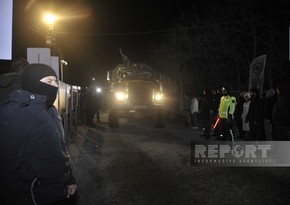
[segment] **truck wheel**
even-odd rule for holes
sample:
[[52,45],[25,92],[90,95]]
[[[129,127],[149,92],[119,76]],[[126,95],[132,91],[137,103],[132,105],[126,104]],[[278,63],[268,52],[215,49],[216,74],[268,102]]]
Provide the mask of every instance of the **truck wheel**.
[[109,127],[111,128],[115,128],[119,127],[119,119],[118,112],[115,110],[111,110],[113,111],[109,111]]
[[165,127],[166,119],[166,112],[162,110],[163,111],[156,111],[155,116],[155,128],[163,128]]

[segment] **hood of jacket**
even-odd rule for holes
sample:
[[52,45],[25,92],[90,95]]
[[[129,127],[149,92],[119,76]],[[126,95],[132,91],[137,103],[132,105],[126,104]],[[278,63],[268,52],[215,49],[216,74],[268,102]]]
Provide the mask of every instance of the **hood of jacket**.
[[15,83],[17,83],[17,85],[20,89],[20,85],[21,75],[22,74],[14,72],[12,73],[8,73],[1,75],[0,76],[0,88],[6,88],[10,87],[15,86]]
[[4,101],[8,96],[8,94],[12,92],[21,88],[21,74],[19,73],[5,73],[7,74],[0,75],[0,102]]

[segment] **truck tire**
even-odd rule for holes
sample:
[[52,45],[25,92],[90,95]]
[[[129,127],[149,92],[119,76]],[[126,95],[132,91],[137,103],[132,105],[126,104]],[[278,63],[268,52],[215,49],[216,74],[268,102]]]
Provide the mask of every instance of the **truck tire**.
[[163,128],[165,127],[166,119],[166,111],[162,110],[158,111],[156,111],[155,116],[155,128]]
[[109,123],[109,127],[111,128],[115,128],[119,127],[119,118],[118,111],[114,110],[110,110],[109,113],[109,120],[108,118]]

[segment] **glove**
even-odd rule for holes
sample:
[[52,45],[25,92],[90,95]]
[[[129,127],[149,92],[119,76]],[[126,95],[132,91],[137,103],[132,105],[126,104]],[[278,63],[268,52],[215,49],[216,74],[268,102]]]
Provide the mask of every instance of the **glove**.
[[228,120],[231,121],[233,120],[233,118],[232,114],[229,114],[228,116]]

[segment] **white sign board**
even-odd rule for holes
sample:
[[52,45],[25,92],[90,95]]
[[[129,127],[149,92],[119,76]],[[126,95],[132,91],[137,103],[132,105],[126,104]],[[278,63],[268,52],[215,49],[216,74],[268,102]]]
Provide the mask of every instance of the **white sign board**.
[[54,70],[56,72],[57,78],[57,79],[61,79],[59,77],[59,57],[57,56],[51,56],[51,66]]
[[13,0],[0,0],[0,59],[7,60],[11,60],[12,58],[12,24],[13,4]]
[[33,63],[40,63],[45,64],[51,66],[51,52],[49,48],[27,48],[27,60],[30,64]]

